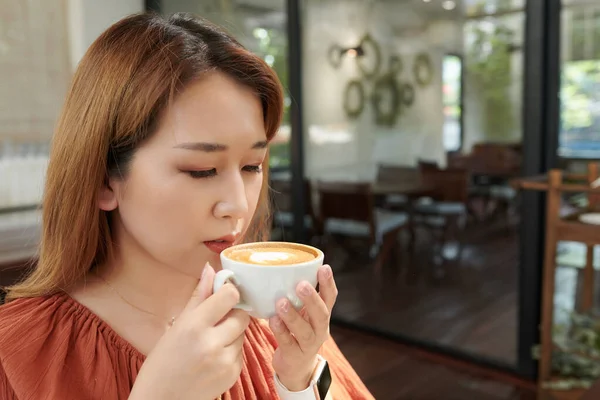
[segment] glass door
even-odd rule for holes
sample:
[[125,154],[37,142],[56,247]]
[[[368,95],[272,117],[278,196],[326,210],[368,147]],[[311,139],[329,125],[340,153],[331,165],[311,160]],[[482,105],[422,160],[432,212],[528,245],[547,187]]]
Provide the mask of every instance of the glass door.
[[322,223],[312,239],[323,247],[336,275],[340,293],[334,316],[337,322],[514,369],[518,362],[519,268],[519,198],[508,182],[520,175],[522,159],[523,47],[525,20],[525,1],[389,1],[307,0],[303,2],[303,60],[305,173],[313,195],[314,212]]

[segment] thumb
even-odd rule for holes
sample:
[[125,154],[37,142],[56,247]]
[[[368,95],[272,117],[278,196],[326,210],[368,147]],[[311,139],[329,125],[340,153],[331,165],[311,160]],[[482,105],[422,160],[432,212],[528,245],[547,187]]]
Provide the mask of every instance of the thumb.
[[212,294],[213,290],[213,283],[215,275],[215,272],[211,265],[207,262],[203,270],[202,275],[197,286],[196,286],[186,307],[186,309],[192,309],[196,307],[200,304]]

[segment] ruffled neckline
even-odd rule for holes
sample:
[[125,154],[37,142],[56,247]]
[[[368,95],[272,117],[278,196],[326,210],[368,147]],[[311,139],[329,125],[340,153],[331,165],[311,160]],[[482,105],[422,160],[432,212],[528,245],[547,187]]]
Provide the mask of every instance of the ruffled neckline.
[[90,309],[75,299],[65,292],[56,293],[57,298],[62,301],[64,305],[72,309],[75,313],[78,319],[88,321],[97,326],[97,330],[112,344],[119,349],[127,353],[132,357],[144,361],[146,356],[120,335],[105,321]]

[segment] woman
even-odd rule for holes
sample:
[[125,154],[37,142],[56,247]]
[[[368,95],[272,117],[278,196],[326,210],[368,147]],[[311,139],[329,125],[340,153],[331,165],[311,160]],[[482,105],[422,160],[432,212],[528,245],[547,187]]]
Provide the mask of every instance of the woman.
[[272,69],[221,30],[206,21],[178,13],[168,20],[144,13],[126,18],[108,29],[93,44],[78,66],[54,137],[43,204],[43,230],[38,265],[24,281],[8,289],[7,304],[0,308],[0,399],[227,399],[316,398],[311,379],[321,356],[329,362],[333,380],[328,397],[339,399],[373,398],[328,336],[329,314],[337,293],[329,266],[319,269],[320,293],[301,282],[297,290],[305,303],[304,313],[300,314],[283,299],[278,305],[279,315],[268,322],[251,320],[245,312],[233,308],[240,296],[231,284],[212,294],[212,283],[222,247],[265,238],[267,211],[267,146],[279,127],[282,111],[282,89]]

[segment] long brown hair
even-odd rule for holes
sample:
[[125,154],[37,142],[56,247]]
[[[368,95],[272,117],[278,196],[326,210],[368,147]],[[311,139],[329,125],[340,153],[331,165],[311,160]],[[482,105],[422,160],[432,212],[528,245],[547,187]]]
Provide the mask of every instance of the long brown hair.
[[[89,48],[76,70],[53,138],[43,202],[42,221],[42,234],[37,265],[23,282],[8,288],[7,300],[47,295],[69,288],[83,278],[92,266],[99,264],[111,257],[112,249],[109,214],[99,209],[97,202],[98,191],[111,175],[125,176],[135,150],[151,135],[161,113],[185,86],[206,72],[217,70],[253,89],[261,101],[267,138],[272,139],[280,125],[283,107],[283,98],[281,85],[274,71],[261,59],[247,50],[231,36],[220,28],[205,20],[188,14],[178,13],[167,19],[154,14],[137,14],[121,20],[105,31]],[[268,224],[267,173],[265,171],[259,206],[251,222],[246,241],[264,239]]]

